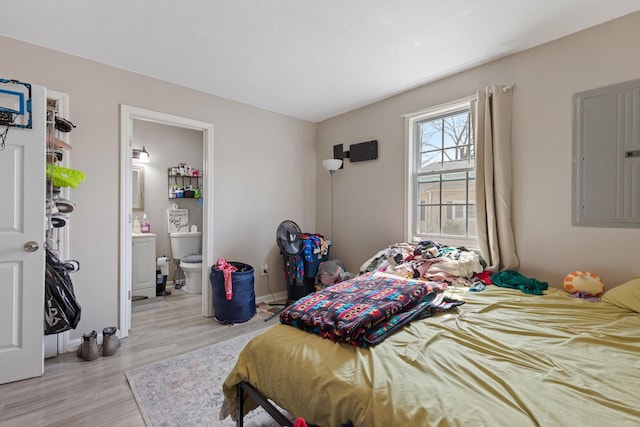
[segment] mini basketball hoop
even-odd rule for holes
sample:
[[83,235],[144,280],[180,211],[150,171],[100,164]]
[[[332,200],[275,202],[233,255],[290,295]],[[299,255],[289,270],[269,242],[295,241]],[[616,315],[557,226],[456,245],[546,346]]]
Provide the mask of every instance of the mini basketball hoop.
[[19,113],[18,111],[4,108],[0,106],[0,125],[7,126],[9,126],[13,124],[15,120]]
[[5,126],[4,130],[0,131],[0,151],[4,149],[9,127],[14,127],[32,129],[32,107],[31,84],[9,79],[4,79],[0,78],[0,127]]
[[7,109],[0,106],[0,126],[5,126],[5,129],[0,132],[0,151],[4,151],[6,139],[9,129],[9,127],[13,125],[19,112],[14,110]]

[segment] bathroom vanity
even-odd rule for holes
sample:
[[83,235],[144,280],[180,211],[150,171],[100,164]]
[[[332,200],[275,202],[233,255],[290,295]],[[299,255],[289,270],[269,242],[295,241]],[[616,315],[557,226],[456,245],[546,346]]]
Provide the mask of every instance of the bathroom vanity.
[[156,235],[152,233],[146,233],[142,234],[132,234],[132,298],[139,297],[145,297],[152,298],[156,297]]

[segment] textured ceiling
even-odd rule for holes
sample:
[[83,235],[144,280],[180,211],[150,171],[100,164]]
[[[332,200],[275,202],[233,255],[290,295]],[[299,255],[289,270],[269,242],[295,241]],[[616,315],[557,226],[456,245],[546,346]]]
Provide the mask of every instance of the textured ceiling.
[[55,1],[21,0],[13,5],[6,4],[0,16],[0,34],[273,111],[316,122],[385,98],[442,77],[567,35],[640,9],[639,0],[406,0],[400,1],[378,0],[113,0],[106,1],[64,0]]

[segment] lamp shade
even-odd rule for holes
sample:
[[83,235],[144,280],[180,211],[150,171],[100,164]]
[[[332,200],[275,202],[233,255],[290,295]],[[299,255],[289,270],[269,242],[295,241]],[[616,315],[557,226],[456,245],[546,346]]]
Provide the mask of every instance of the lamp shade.
[[342,160],[340,159],[326,159],[322,161],[323,167],[328,171],[335,171],[339,169],[342,165]]
[[143,161],[149,161],[149,154],[146,149],[147,148],[143,146],[143,148],[140,154],[140,159]]
[[144,163],[148,163],[149,161],[149,154],[144,146],[143,146],[142,150],[134,148],[132,151],[133,156],[133,159],[137,160]]

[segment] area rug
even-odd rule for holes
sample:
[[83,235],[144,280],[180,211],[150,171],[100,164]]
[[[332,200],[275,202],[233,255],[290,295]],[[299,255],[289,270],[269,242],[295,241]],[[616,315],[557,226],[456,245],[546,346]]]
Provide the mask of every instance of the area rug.
[[[147,426],[152,427],[195,426],[233,427],[236,423],[229,418],[219,421],[219,411],[223,401],[222,385],[226,377],[234,365],[238,355],[246,343],[253,337],[265,329],[261,329],[179,356],[125,372],[129,384]],[[261,408],[257,408],[245,416],[244,425],[250,427],[275,427],[279,425]]]

